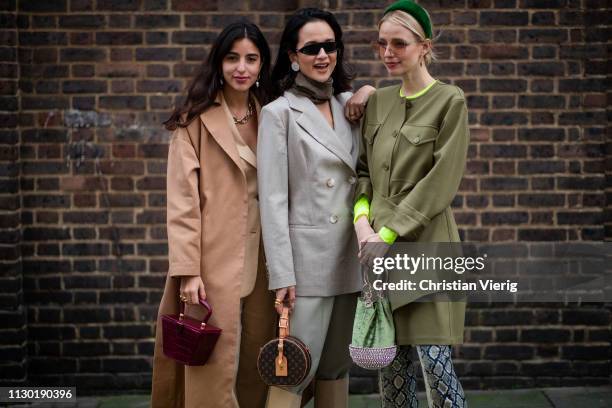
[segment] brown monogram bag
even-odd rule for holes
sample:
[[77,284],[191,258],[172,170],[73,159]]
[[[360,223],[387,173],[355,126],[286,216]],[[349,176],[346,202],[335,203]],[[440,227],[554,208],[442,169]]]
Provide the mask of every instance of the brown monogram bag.
[[287,386],[287,387],[299,385],[306,377],[310,371],[311,367],[311,358],[310,353],[306,345],[300,340],[289,335],[289,308],[283,307],[282,313],[279,319],[279,337],[268,342],[261,349],[258,357],[257,366],[260,375],[262,379],[267,385],[282,386]]

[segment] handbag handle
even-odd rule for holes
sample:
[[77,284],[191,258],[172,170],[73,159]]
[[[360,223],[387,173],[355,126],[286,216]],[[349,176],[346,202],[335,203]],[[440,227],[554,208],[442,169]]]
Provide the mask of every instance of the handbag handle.
[[369,271],[367,266],[362,264],[361,267],[363,283],[362,296],[366,307],[371,307],[375,301],[384,297],[383,291],[373,289],[373,288],[369,280],[368,275]]
[[[205,300],[200,298],[199,300],[199,304],[205,308],[207,310],[207,314],[205,316],[202,320],[201,324],[201,328],[204,328],[211,316],[213,311],[212,308],[209,303]],[[185,307],[185,303],[181,301],[180,303],[180,307],[179,320],[182,321],[184,317]]]
[[278,376],[285,377],[288,375],[287,366],[287,359],[284,353],[284,339],[289,336],[289,309],[287,306],[283,306],[281,314],[278,325],[279,329],[279,339],[277,347],[278,353],[275,359],[275,375]]
[[282,340],[290,335],[289,320],[289,308],[285,306],[283,306],[282,312],[279,321],[278,325],[279,329],[279,336]]

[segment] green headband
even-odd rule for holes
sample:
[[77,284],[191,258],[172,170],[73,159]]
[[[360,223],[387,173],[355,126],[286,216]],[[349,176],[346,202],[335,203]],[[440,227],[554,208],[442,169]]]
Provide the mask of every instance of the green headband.
[[396,10],[403,11],[409,14],[414,17],[424,30],[426,38],[432,39],[432,25],[428,14],[424,8],[410,0],[399,0],[387,7],[384,12],[383,15]]

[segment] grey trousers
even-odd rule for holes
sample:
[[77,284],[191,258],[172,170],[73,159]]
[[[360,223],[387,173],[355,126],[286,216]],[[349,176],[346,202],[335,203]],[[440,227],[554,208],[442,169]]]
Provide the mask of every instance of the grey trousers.
[[307,377],[300,385],[286,389],[286,390],[300,395],[312,380],[336,380],[346,377],[352,364],[348,348],[351,341],[353,324],[357,298],[357,293],[326,297],[297,297],[294,310],[290,317],[290,334],[304,342],[310,351],[312,362],[311,370]]

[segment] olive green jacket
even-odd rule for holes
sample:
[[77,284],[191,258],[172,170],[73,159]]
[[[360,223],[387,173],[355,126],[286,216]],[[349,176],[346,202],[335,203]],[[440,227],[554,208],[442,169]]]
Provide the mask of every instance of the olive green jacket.
[[[458,231],[450,206],[457,192],[464,171],[469,141],[468,117],[464,94],[460,88],[438,81],[423,95],[409,100],[399,95],[400,84],[377,90],[369,99],[363,121],[361,147],[357,167],[358,182],[355,199],[365,194],[370,200],[370,222],[376,232],[384,226],[398,233],[398,241],[423,242],[460,242]],[[411,301],[411,296],[406,294],[397,299],[400,292],[390,296],[394,310]],[[390,281],[401,279],[402,275],[389,274]]]

